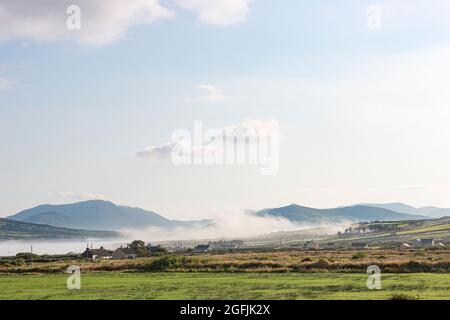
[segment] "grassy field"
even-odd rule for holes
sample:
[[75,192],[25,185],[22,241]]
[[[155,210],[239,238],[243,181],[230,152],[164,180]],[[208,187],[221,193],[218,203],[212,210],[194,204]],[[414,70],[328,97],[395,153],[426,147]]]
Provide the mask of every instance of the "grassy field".
[[450,251],[446,248],[431,248],[418,250],[371,249],[361,251],[357,250],[303,250],[260,252],[211,253],[196,255],[183,255],[152,257],[135,259],[119,260],[87,261],[83,259],[63,259],[56,257],[49,259],[43,257],[35,258],[32,264],[16,257],[0,259],[0,274],[15,273],[62,273],[71,265],[78,265],[83,272],[170,272],[269,272],[273,273],[288,272],[339,272],[364,273],[367,267],[374,264],[379,266],[383,273],[420,273],[424,272],[437,273],[450,273]]
[[366,288],[367,275],[363,274],[313,273],[290,273],[278,274],[256,273],[135,273],[109,272],[111,273],[89,273],[81,276],[81,290],[67,290],[65,284],[67,275],[63,274],[10,275],[0,275],[0,299],[387,299],[393,294],[407,294],[410,298],[431,299],[450,299],[450,274],[383,274],[382,279],[382,290],[371,291]]

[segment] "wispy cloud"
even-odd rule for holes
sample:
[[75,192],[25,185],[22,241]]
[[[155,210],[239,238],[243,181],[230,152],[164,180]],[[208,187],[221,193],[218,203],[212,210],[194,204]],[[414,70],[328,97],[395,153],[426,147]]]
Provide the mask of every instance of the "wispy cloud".
[[[202,22],[215,25],[226,26],[237,24],[245,19],[250,9],[249,5],[253,0],[170,0],[175,5],[170,9],[159,0],[116,0],[112,1],[96,0],[42,0],[38,1],[20,0],[0,0],[0,40],[30,40],[38,42],[55,41],[74,41],[81,44],[97,46],[106,45],[124,37],[129,29],[138,24],[149,24],[162,20],[175,17],[176,8],[194,12]],[[80,28],[75,30],[67,29],[67,21],[71,14],[66,11],[72,5],[76,5],[80,10]]]
[[[216,144],[213,138],[209,139],[207,136],[205,141],[202,141],[203,145],[201,146],[192,145],[191,141],[177,140],[173,140],[160,145],[152,146],[134,153],[137,157],[155,160],[158,159],[171,159],[172,153],[176,151],[185,154],[194,155],[196,154],[201,155],[204,153],[214,153],[223,154],[225,151],[222,147]],[[245,142],[245,138],[258,138],[261,143],[264,138],[269,139],[269,136],[259,136],[258,134],[262,131],[269,132],[278,129],[278,122],[274,120],[262,121],[264,120],[245,120],[238,124],[230,125],[213,130],[222,136],[235,137],[237,142]]]
[[199,93],[199,95],[193,98],[186,99],[188,100],[186,101],[203,102],[215,102],[222,101],[225,99],[225,95],[223,90],[222,89],[212,85],[207,85],[203,84],[195,87],[195,88]]
[[245,20],[250,10],[250,5],[254,0],[213,0],[174,0],[177,5],[182,8],[193,12],[197,15],[200,21],[207,24],[222,26],[228,26],[238,24]]
[[167,142],[169,143],[165,143],[158,146],[151,146],[145,149],[139,151],[135,154],[137,157],[151,159],[169,159],[171,155],[173,150],[176,146],[176,142]]
[[[173,16],[173,12],[160,4],[158,0],[116,0],[112,1],[96,0],[79,0],[75,2],[70,0],[43,0],[39,1],[19,0],[0,0],[0,40],[19,40],[30,39],[36,41],[73,40],[83,44],[96,45],[102,45],[110,43],[124,36],[127,30],[135,24],[145,24],[152,23],[158,20],[169,18]],[[66,9],[73,4],[79,6],[81,13],[81,30],[69,30],[66,23],[69,16]]]
[[204,239],[212,239],[225,238],[229,239],[255,236],[280,231],[306,229],[311,227],[295,224],[283,218],[271,217],[259,217],[255,215],[238,211],[234,211],[226,210],[221,214],[213,218],[208,226],[196,228],[181,228],[173,230],[169,230],[153,227],[142,230],[138,230],[126,229],[121,231],[125,238],[134,238],[145,239],[146,241],[181,240]]
[[77,192],[56,192],[56,194],[60,196],[65,198],[69,198],[77,200],[104,200],[106,197],[103,195],[89,193],[83,192],[75,193]]

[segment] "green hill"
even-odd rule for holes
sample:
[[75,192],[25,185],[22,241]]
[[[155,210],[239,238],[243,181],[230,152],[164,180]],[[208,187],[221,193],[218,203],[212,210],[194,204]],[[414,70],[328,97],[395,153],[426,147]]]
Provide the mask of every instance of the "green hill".
[[107,231],[85,230],[75,229],[56,227],[48,225],[21,222],[8,219],[0,218],[0,240],[14,240],[37,239],[66,239],[73,238],[71,239],[94,238],[115,238],[119,236],[118,232]]
[[278,208],[266,209],[259,211],[253,214],[262,217],[270,216],[273,217],[283,218],[295,223],[316,224],[327,224],[336,223],[374,221],[399,220],[413,220],[426,219],[426,216],[422,216],[395,212],[387,209],[361,205],[328,209],[319,209],[301,206],[294,204],[287,206]]
[[88,230],[120,230],[128,228],[133,229],[143,229],[149,227],[169,228],[190,227],[198,225],[203,225],[207,221],[186,221],[170,220],[156,213],[139,208],[120,206],[108,201],[96,200],[92,200],[77,203],[58,205],[43,205],[28,209],[8,217],[8,219],[30,223],[45,224],[59,227],[83,229]]

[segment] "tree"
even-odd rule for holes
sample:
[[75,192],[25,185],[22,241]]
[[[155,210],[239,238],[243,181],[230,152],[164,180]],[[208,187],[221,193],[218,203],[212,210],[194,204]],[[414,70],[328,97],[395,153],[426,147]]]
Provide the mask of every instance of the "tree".
[[134,240],[134,241],[129,244],[128,243],[128,248],[132,250],[136,253],[138,257],[146,257],[148,254],[147,249],[145,245],[145,242],[141,240]]

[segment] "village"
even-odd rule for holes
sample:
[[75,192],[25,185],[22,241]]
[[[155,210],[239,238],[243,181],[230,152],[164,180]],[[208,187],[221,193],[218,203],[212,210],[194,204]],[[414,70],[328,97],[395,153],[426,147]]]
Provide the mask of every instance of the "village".
[[[247,252],[257,248],[246,246],[245,242],[241,240],[227,240],[213,241],[203,244],[198,244],[193,247],[174,247],[158,245],[154,246],[141,240],[135,240],[126,246],[121,246],[116,249],[108,249],[103,247],[95,248],[88,246],[81,255],[82,258],[93,260],[115,260],[132,259],[169,254],[189,254],[191,255],[209,253],[232,252]],[[419,238],[408,242],[398,242],[393,245],[380,245],[379,243],[361,242],[329,242],[314,240],[307,240],[299,243],[299,245],[282,248],[286,249],[311,250],[359,250],[370,249],[391,248],[395,247],[399,249],[417,249],[439,247],[446,247],[446,243],[438,242],[433,238],[426,238],[420,239]],[[269,250],[272,248],[265,248]]]
[[244,242],[240,240],[229,240],[211,241],[207,244],[200,244],[196,245],[192,248],[172,248],[168,247],[166,248],[160,245],[152,246],[150,243],[146,244],[141,240],[133,240],[131,243],[124,247],[122,246],[114,250],[107,249],[103,247],[95,248],[87,246],[86,250],[81,254],[82,258],[96,260],[100,259],[109,260],[135,259],[139,257],[146,257],[165,254],[176,251],[189,253],[193,254],[204,253],[215,250],[218,251],[237,249],[244,245]]

